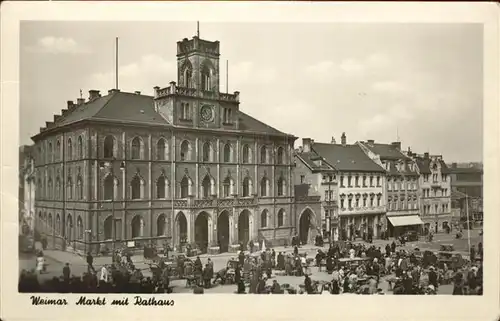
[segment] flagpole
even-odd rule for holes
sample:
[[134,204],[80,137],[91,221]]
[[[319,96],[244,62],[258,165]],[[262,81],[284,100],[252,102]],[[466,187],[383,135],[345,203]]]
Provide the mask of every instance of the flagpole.
[[115,47],[115,89],[119,90],[118,83],[118,37],[116,37],[115,42],[116,40]]

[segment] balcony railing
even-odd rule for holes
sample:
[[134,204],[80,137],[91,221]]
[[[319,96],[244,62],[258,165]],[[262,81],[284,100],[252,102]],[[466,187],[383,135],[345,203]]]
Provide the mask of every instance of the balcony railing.
[[182,87],[173,85],[168,87],[157,89],[155,93],[155,98],[161,98],[166,97],[172,95],[177,95],[191,97],[198,97],[199,94],[201,98],[205,99],[218,100],[232,102],[239,102],[239,93],[235,92],[234,94],[213,92],[214,91],[207,91],[203,90],[198,92],[195,88]]

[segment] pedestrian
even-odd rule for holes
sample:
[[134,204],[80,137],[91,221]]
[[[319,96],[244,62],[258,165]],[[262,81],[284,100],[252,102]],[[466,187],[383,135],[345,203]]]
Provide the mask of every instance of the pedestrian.
[[94,267],[93,266],[93,257],[89,251],[87,254],[87,255],[86,259],[88,267],[88,273],[89,271],[89,274],[92,269],[93,273],[96,273],[96,271]]
[[470,260],[473,264],[475,260],[475,255],[476,253],[474,245],[472,245],[470,251]]
[[63,268],[63,278],[65,283],[69,283],[71,272],[69,265],[67,262]]

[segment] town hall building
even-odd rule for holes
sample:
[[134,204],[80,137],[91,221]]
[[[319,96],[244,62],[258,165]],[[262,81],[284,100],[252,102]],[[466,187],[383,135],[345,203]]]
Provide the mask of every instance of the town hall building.
[[90,90],[88,100],[79,97],[76,103],[68,100],[67,107],[33,137],[36,169],[36,228],[51,237],[53,244],[80,250],[101,251],[124,245],[139,247],[144,244],[169,244],[179,248],[189,245],[198,247],[202,252],[230,251],[242,244],[265,240],[274,244],[285,244],[296,232],[295,228],[299,217],[308,222],[306,232],[313,231],[320,216],[319,197],[302,197],[299,203],[294,201],[293,148],[296,137],[273,128],[241,111],[239,92],[220,93],[219,42],[206,41],[196,36],[177,43],[178,78],[165,88],[155,87],[153,96],[110,90],[106,96],[95,90]]

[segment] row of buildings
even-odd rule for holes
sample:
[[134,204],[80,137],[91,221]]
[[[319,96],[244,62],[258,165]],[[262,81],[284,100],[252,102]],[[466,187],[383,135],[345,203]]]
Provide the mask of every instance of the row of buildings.
[[34,230],[50,238],[49,243],[61,248],[80,250],[108,248],[117,242],[131,246],[154,242],[161,245],[167,242],[177,247],[191,244],[209,252],[232,251],[242,242],[266,240],[274,244],[289,243],[292,236],[297,235],[303,243],[312,243],[316,235],[331,236],[334,240],[371,235],[378,238],[384,234],[395,235],[409,229],[419,229],[425,232],[442,230],[451,224],[451,187],[450,170],[441,156],[402,151],[400,143],[383,144],[372,141],[348,143],[346,135],[342,135],[340,145],[333,138],[331,144],[317,143],[310,139],[303,139],[302,148],[294,149],[297,137],[280,131],[244,113],[240,108],[240,92],[222,93],[219,88],[219,42],[206,41],[196,36],[177,42],[178,77],[165,88],[154,87],[154,97],[112,89],[105,96],[96,90],[90,90],[88,99],[78,98],[76,102],[68,101],[67,107],[32,138],[34,145],[22,152],[23,167],[31,169],[22,171],[24,215]]

